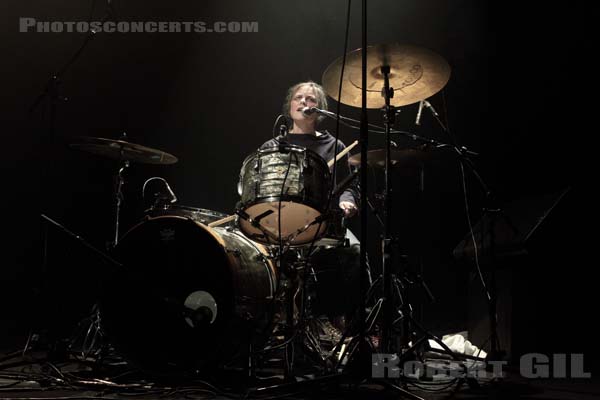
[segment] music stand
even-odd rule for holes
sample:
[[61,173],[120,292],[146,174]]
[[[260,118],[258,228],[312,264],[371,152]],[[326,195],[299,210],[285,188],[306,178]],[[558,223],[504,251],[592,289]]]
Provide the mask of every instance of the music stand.
[[571,189],[567,188],[558,193],[526,197],[506,204],[503,208],[497,207],[485,207],[482,217],[473,228],[473,234],[469,232],[455,248],[452,254],[456,260],[471,264],[480,260],[480,264],[488,267],[489,281],[488,315],[490,326],[490,351],[488,355],[489,360],[503,359],[507,352],[501,347],[498,332],[498,315],[497,304],[498,300],[497,283],[498,262],[502,259],[527,255],[535,233],[551,212]]

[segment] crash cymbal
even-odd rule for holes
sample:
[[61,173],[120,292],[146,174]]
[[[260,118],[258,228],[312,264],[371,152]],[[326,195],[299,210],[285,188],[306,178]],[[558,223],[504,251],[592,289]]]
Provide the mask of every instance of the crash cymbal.
[[[414,148],[407,148],[403,149],[391,149],[390,160],[392,166],[417,167],[432,156],[431,151]],[[367,162],[370,166],[383,168],[385,165],[385,149],[376,149],[368,151],[367,156]],[[355,166],[360,166],[361,160],[361,153],[353,155],[349,159],[349,164]]]
[[178,161],[176,157],[166,152],[121,140],[117,140],[93,137],[79,137],[75,139],[76,143],[71,143],[69,146],[74,149],[80,150],[114,159],[131,161],[140,163],[155,164],[172,164]]
[[[388,44],[367,47],[367,108],[372,109],[384,107],[385,102],[382,92],[384,85],[384,76],[381,72],[381,66],[390,65],[390,87],[394,89],[394,96],[390,100],[390,104],[394,106],[401,106],[415,103],[428,98],[443,88],[449,80],[451,68],[447,62],[439,55],[427,49],[410,45]],[[362,107],[362,49],[357,49],[347,54],[342,86],[341,103],[355,107]],[[323,88],[333,99],[338,100],[339,85],[343,58],[340,57],[327,67],[322,78]]]

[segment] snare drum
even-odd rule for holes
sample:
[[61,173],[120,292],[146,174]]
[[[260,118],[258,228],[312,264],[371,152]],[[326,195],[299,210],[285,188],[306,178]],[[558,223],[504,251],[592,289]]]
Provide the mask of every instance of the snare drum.
[[327,221],[319,222],[326,210],[330,179],[330,171],[325,161],[315,152],[296,145],[283,145],[258,151],[246,158],[241,169],[239,186],[241,198],[238,208],[240,230],[251,239],[266,244],[278,244],[280,237],[284,243],[292,245],[301,245],[309,243],[323,235],[327,229]]

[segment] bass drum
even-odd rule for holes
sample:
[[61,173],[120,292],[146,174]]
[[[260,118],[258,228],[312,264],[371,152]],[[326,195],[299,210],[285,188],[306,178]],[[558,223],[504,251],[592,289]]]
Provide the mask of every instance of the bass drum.
[[247,349],[251,342],[259,346],[267,340],[274,294],[277,285],[274,267],[264,247],[249,240],[234,230],[222,228],[211,228],[185,217],[175,216],[160,216],[145,220],[125,234],[116,248],[116,257],[124,266],[104,282],[101,309],[102,323],[110,343],[129,361],[145,371],[166,374],[200,370],[226,362]]

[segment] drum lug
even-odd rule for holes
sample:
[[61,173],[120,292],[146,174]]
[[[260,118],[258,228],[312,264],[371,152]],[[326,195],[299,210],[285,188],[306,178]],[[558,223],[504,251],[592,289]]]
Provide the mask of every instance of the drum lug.
[[255,176],[254,187],[254,195],[255,199],[258,196],[260,188],[260,179],[261,181],[260,172],[262,163],[260,158],[259,158],[255,161],[254,168],[254,169],[257,175]]

